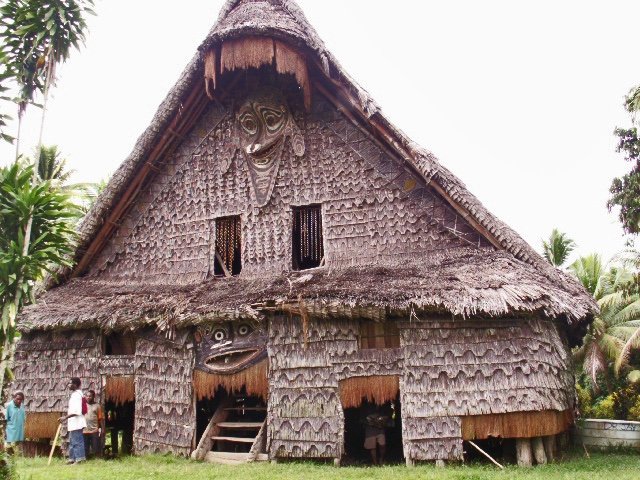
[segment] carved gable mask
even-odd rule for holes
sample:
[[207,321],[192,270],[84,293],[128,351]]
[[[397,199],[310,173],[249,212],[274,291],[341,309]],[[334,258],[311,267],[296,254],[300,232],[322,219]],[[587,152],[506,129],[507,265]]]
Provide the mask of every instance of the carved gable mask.
[[195,334],[196,354],[196,368],[206,372],[220,374],[232,374],[254,365],[267,357],[267,334],[262,325],[256,322],[226,322],[205,326],[199,326]]
[[237,128],[239,145],[246,159],[257,205],[261,207],[268,203],[273,189],[284,149],[285,139],[290,138],[295,156],[304,156],[305,148],[304,139],[287,106],[284,97],[280,91],[272,88],[265,88],[250,94],[240,107],[237,114]]

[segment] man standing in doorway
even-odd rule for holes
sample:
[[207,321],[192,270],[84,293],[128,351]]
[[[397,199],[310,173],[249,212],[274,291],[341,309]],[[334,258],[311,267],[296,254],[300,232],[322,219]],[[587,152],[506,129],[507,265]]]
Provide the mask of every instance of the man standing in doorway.
[[19,444],[24,441],[24,429],[26,416],[25,409],[23,405],[24,399],[24,394],[20,391],[16,391],[13,395],[12,400],[6,404],[6,437],[7,447],[13,449],[19,449]]
[[87,412],[85,418],[87,426],[84,430],[84,437],[85,453],[88,459],[93,456],[97,457],[101,457],[102,451],[102,438],[104,431],[105,425],[103,412],[101,406],[95,400],[95,390],[89,390],[86,395],[87,407]]
[[70,396],[68,407],[68,415],[60,417],[60,423],[67,421],[67,429],[69,433],[69,457],[68,464],[76,464],[86,460],[84,444],[83,431],[86,425],[83,409],[83,394],[81,388],[81,380],[77,377],[72,377],[68,385],[72,392]]

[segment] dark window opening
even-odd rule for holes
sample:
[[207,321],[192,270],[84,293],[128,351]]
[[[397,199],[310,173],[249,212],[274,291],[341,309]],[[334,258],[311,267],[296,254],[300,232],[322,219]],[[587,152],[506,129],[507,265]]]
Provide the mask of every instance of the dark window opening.
[[104,337],[104,355],[135,355],[135,336],[131,334],[113,333]]
[[318,267],[323,264],[324,256],[321,208],[320,204],[315,206],[293,207],[293,227],[292,238],[293,248],[292,252],[293,266],[293,270],[301,270]]
[[384,323],[369,321],[360,321],[360,349],[367,349],[399,348],[400,344],[399,330],[395,322],[384,322]]
[[216,219],[215,257],[214,266],[214,275],[221,276],[239,275],[242,267],[241,258],[241,227],[240,216],[233,216]]

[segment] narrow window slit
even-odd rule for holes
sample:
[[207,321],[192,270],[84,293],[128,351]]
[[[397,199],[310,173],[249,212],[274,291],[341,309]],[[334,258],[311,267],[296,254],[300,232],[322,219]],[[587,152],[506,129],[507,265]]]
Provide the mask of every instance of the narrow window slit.
[[320,205],[310,205],[312,206],[296,207],[293,208],[293,228],[292,237],[293,245],[292,252],[293,270],[302,270],[321,266],[324,257],[324,253],[322,231],[322,218]]
[[215,258],[214,261],[214,275],[219,276],[225,276],[238,275],[242,269],[241,254],[241,227],[240,216],[216,218]]

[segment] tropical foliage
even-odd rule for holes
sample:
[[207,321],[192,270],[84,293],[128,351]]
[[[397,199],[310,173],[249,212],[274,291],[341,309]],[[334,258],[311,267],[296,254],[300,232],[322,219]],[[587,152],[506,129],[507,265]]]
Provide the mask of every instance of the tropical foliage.
[[[43,273],[68,262],[67,256],[72,250],[73,229],[78,210],[71,200],[70,193],[58,187],[65,179],[56,178],[42,180],[42,177],[60,177],[64,175],[64,165],[56,165],[56,161],[44,162],[41,149],[47,102],[51,86],[55,84],[56,65],[68,58],[72,47],[78,48],[86,30],[84,14],[92,14],[93,0],[5,0],[0,7],[0,130],[0,140],[14,141],[7,131],[7,121],[11,119],[4,110],[6,101],[12,100],[18,105],[18,128],[14,165],[0,170],[0,391],[0,401],[3,397],[6,371],[12,357],[16,315],[26,299],[31,299],[35,283],[42,278]],[[38,166],[25,166],[20,161],[20,131],[23,114],[38,92],[42,94],[43,100],[39,139],[37,148]],[[4,457],[3,442],[0,441],[0,468],[9,467]],[[12,86],[17,93],[14,100],[8,94]],[[0,438],[4,435],[0,421]],[[3,472],[5,476],[14,476],[11,472]]]
[[[631,170],[626,174],[613,180],[610,189],[611,196],[607,204],[610,210],[614,207],[620,207],[619,218],[626,233],[633,234],[640,234],[640,140],[637,129],[634,125],[633,127],[625,129],[616,127],[614,134],[618,137],[617,151],[624,154],[626,161],[631,163]],[[637,124],[637,114],[640,110],[640,85],[630,90],[625,100],[625,107],[632,116],[633,123]]]
[[574,250],[576,246],[575,242],[564,233],[559,232],[558,230],[554,228],[548,240],[543,240],[542,244],[544,257],[553,265],[557,267],[563,266],[568,259],[570,253]]
[[[52,184],[50,180],[33,182],[33,166],[26,166],[19,162],[0,170],[0,300],[2,311],[0,337],[2,348],[0,357],[5,367],[10,351],[10,346],[15,334],[15,319],[17,312],[27,299],[31,299],[35,282],[41,279],[44,273],[53,270],[55,266],[68,264],[67,256],[72,252],[74,235],[74,221],[80,213],[68,193]],[[26,237],[27,225],[31,219],[30,237]]]

